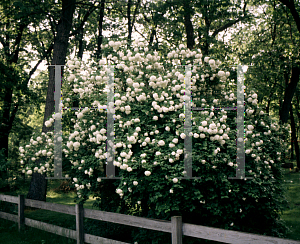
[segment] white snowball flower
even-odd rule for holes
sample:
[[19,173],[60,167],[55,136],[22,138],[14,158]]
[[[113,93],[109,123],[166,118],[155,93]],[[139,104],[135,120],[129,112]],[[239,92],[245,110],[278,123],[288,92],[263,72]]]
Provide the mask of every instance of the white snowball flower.
[[158,116],[154,116],[153,119],[154,120],[158,121],[156,120],[158,120]]
[[209,61],[209,65],[214,66],[215,64],[215,60],[211,59]]
[[181,133],[180,136],[183,140],[184,139],[186,138],[186,135],[183,133]]
[[204,62],[208,62],[210,58],[211,57],[205,57],[204,60]]
[[247,126],[248,130],[252,131],[254,128],[254,126],[253,125],[249,125]]
[[201,137],[202,139],[205,138],[205,134],[201,133],[200,135],[200,139]]
[[79,119],[83,118],[83,113],[82,112],[78,114],[77,115],[78,120]]
[[150,171],[146,171],[143,173],[147,176],[150,176],[151,174],[151,172]]
[[202,126],[206,126],[207,125],[207,121],[202,121],[201,124],[202,122]]
[[218,74],[218,76],[222,77],[225,76],[225,72],[223,71],[219,71]]
[[173,193],[173,189],[170,189],[170,193]]
[[27,173],[29,175],[31,175],[32,174],[32,170],[28,170]]
[[175,138],[171,141],[176,144],[178,143],[178,139],[176,138]]
[[184,80],[184,75],[180,74],[178,77],[179,80]]
[[50,121],[46,121],[45,123],[46,127],[50,127],[52,124],[51,125]]
[[157,143],[161,146],[164,146],[165,144],[166,143],[162,140],[161,140]]
[[179,179],[175,178],[173,180],[174,183],[177,183],[179,181],[177,180]]
[[175,144],[171,143],[169,145],[170,149],[171,148],[175,147]]
[[79,148],[80,147],[80,143],[79,142],[75,142],[74,144],[73,142],[73,147],[75,148]]
[[231,161],[230,163],[227,164],[232,167],[234,165]]

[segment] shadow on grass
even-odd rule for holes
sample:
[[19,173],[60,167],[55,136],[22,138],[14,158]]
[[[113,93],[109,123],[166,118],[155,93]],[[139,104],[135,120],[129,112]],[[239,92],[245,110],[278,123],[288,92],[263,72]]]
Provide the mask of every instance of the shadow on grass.
[[60,236],[47,232],[26,226],[25,227],[23,232],[19,233],[18,230],[18,224],[7,220],[0,219],[0,228],[1,244],[59,244],[76,244],[76,241]]

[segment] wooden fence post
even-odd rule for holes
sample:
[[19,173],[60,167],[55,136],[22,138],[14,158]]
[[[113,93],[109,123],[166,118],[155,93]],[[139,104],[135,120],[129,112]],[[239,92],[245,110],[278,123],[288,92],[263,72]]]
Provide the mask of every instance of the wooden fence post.
[[173,216],[171,217],[172,233],[172,244],[182,244],[182,217],[180,216]]
[[19,195],[18,198],[18,229],[20,233],[21,231],[22,230],[23,230],[25,222],[24,212],[25,200],[24,195]]
[[77,244],[84,244],[84,235],[83,218],[83,205],[81,204],[76,204],[75,208],[76,218],[76,234]]

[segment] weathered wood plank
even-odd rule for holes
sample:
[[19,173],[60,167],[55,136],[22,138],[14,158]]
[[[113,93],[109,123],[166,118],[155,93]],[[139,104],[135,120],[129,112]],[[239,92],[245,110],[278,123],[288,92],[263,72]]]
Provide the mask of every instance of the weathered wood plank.
[[140,217],[121,214],[95,210],[88,209],[84,209],[84,217],[87,218],[95,219],[97,220],[104,221],[131,226],[148,229],[171,233],[171,221],[152,219]]
[[18,198],[18,231],[21,232],[21,231],[24,227],[24,223],[25,219],[24,214],[25,200],[24,195],[19,195]]
[[81,204],[76,204],[75,208],[76,216],[76,234],[77,244],[84,244],[84,229],[83,220],[84,216],[83,205]]
[[56,234],[62,236],[76,240],[76,231],[58,226],[50,224],[35,220],[29,219],[30,218],[25,218],[25,225],[42,230]]
[[0,195],[0,201],[4,201],[18,204],[18,197],[14,196],[6,195]]
[[270,237],[262,235],[253,234],[235,231],[202,226],[183,223],[183,235],[188,236],[210,240],[217,241],[225,243],[238,244],[300,244],[300,242],[292,240],[284,239],[274,237]]
[[69,206],[61,204],[52,203],[39,201],[35,200],[27,199],[25,199],[25,206],[33,207],[58,212],[66,214],[75,215],[75,207],[73,206]]
[[84,234],[84,241],[85,243],[98,244],[129,244],[131,243],[127,243],[118,241],[105,238],[92,235],[88,234]]
[[15,222],[18,222],[18,216],[16,215],[3,212],[0,211],[0,218],[8,220]]
[[182,244],[182,216],[173,216],[171,217],[172,233],[172,244]]

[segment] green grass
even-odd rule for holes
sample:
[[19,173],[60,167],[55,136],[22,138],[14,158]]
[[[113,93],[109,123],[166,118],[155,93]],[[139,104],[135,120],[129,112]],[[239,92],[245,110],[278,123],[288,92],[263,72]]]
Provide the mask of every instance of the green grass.
[[[26,226],[24,232],[19,233],[18,231],[17,224],[6,220],[0,219],[0,229],[1,243],[5,244],[20,243],[28,244],[35,243],[46,244],[55,243],[59,244],[76,243],[76,241],[33,228]],[[290,173],[288,169],[284,170],[284,176],[286,191],[286,196],[289,203],[289,208],[283,212],[282,218],[290,228],[291,232],[287,237],[289,239],[300,240],[300,173]],[[99,235],[99,230],[105,230],[105,235],[101,236],[108,238],[127,242],[132,243],[130,235],[130,231],[133,227],[128,226],[123,229],[121,225],[100,221],[85,219],[85,225],[86,233],[97,235]],[[75,230],[75,216],[39,209],[27,209],[25,212],[25,217]],[[55,192],[53,189],[57,188],[61,183],[61,181],[58,180],[49,182],[47,194],[47,202],[69,205],[75,205],[74,198],[76,194],[73,191],[67,194]],[[29,186],[29,182],[27,181],[22,183],[22,188],[13,192],[0,193],[1,194],[14,195],[23,194],[26,196]],[[84,208],[92,209],[93,198],[89,198],[84,205]],[[14,207],[10,208],[10,212],[17,214],[17,208],[15,204]],[[219,243],[197,239],[202,243]],[[123,236],[122,240],[119,239],[115,236]]]
[[283,213],[282,218],[286,223],[290,229],[291,231],[287,238],[290,239],[296,240],[300,240],[300,173],[290,173],[288,168],[287,170],[286,168],[284,176],[286,191],[285,195],[289,203],[289,209],[285,210]]
[[4,244],[76,244],[76,241],[74,240],[53,234],[40,230],[26,226],[25,227],[23,232],[19,233],[18,231],[18,227],[17,223],[1,219],[0,220],[0,229],[1,243]]

